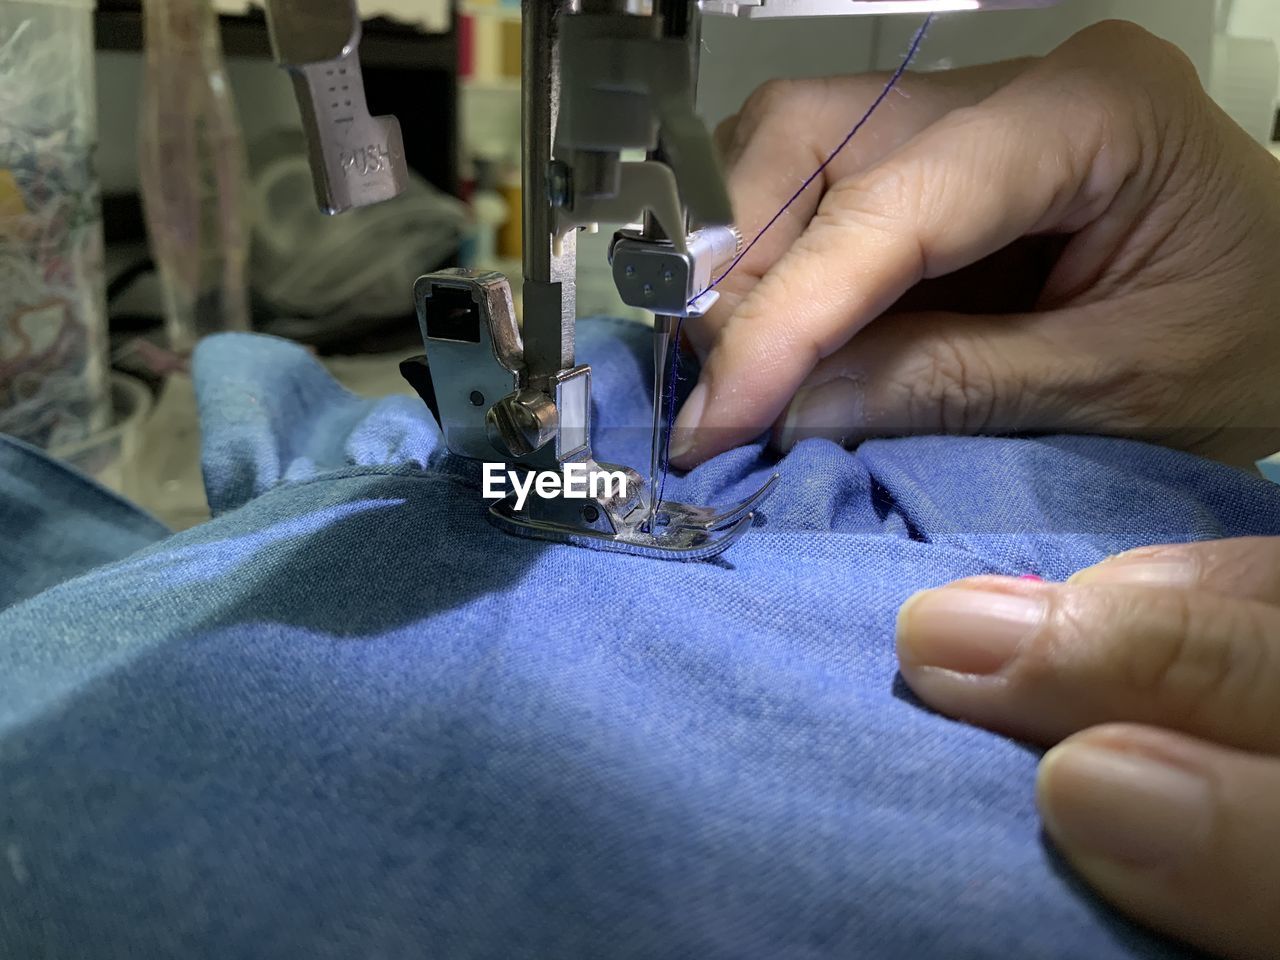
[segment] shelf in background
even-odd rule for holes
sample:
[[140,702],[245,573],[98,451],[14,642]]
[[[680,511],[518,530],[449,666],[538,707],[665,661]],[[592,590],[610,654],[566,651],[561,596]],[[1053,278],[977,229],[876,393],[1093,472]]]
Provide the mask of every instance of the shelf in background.
[[[455,70],[457,61],[456,33],[429,34],[385,20],[366,21],[360,49],[362,65],[366,67],[411,70]],[[113,2],[102,0],[95,15],[97,49],[113,51],[140,51],[143,46],[143,16],[137,2]],[[264,17],[259,11],[243,16],[221,16],[220,21],[224,54],[229,57],[271,58],[271,50]]]
[[463,2],[457,9],[459,15],[495,17],[499,19],[517,21],[521,20],[521,10],[520,6],[501,4],[483,4]]

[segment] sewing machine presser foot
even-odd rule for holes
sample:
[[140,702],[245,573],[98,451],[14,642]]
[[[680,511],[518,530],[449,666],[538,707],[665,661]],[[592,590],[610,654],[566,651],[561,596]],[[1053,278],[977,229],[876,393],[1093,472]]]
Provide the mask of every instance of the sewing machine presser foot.
[[628,493],[618,497],[577,499],[530,497],[519,511],[515,494],[492,505],[489,518],[498,528],[517,536],[651,558],[692,561],[705,560],[718,556],[745,534],[755,520],[757,508],[769,497],[778,479],[776,474],[751,496],[735,506],[721,510],[664,500],[654,510],[642,480],[634,470],[607,464],[593,465],[604,471],[620,471],[628,476]]
[[[499,528],[523,537],[662,559],[700,560],[715,557],[750,529],[755,511],[775,487],[776,475],[744,502],[723,510],[664,500],[654,504],[655,490],[632,468],[596,462],[591,453],[591,369],[583,364],[540,374],[529,371],[508,280],[500,274],[454,268],[420,278],[414,293],[426,354],[402,362],[400,371],[432,411],[451,454],[492,466],[513,467],[517,475],[546,474],[565,481],[553,491],[530,485],[490,506],[489,517]],[[569,480],[572,473],[582,484],[570,497]]]

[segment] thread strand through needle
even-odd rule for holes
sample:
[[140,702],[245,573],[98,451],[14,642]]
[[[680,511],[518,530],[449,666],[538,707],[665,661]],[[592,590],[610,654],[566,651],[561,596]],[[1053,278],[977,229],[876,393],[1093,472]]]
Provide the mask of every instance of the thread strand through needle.
[[932,13],[925,20],[916,33],[903,60],[869,108],[843,139],[818,167],[801,185],[782,207],[737,255],[725,270],[702,291],[688,302],[690,306],[708,292],[712,291],[729,276],[770,230],[790,209],[807,190],[828,168],[872,118],[897,85],[916,58],[928,30],[934,18]]
[[[689,301],[689,306],[722,283],[738,266],[769,231],[790,209],[813,183],[820,177],[872,118],[894,90],[917,56],[935,16],[930,13],[916,32],[902,61],[868,109],[824,161],[801,185],[784,205],[736,256],[725,270],[704,289]],[[682,316],[676,324],[670,348],[670,374],[666,391],[667,418],[661,469],[661,477],[654,504],[655,519],[663,501],[666,482],[670,471],[669,454],[675,418],[675,404],[680,366],[680,339],[684,321]]]

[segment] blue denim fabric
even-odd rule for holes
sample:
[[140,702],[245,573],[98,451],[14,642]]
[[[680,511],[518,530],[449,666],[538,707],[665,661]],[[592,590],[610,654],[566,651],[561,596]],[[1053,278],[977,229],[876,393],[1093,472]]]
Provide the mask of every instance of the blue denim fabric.
[[87,571],[125,557],[168,536],[170,531],[143,511],[21,441],[0,435],[0,610]]
[[[1059,578],[1125,547],[1161,541],[1280,532],[1280,488],[1189,456],[1109,439],[923,439],[870,443],[853,453],[814,440],[775,464],[757,445],[733,452],[671,483],[669,495],[716,502],[742,498],[776,468],[783,477],[760,526],[717,563],[672,564],[508,538],[485,522],[477,467],[446,455],[424,408],[414,399],[360,400],[340,390],[300,348],[265,338],[226,336],[206,342],[196,358],[208,490],[217,518],[0,613],[0,956],[278,958],[991,958],[1104,960],[1188,955],[1130,925],[1083,890],[1043,841],[1031,794],[1036,751],[934,715],[914,700],[898,679],[891,640],[897,607],[913,590],[988,571]],[[579,355],[594,366],[603,457],[641,465],[650,345],[639,330],[603,323],[581,325]]]

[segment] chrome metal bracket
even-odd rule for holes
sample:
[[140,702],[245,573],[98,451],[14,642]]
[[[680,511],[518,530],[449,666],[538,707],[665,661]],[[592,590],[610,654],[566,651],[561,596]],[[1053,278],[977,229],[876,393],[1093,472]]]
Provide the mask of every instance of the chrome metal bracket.
[[670,241],[652,239],[631,231],[618,231],[609,250],[614,282],[624,304],[652,311],[659,316],[692,318],[704,315],[720,296],[712,289],[715,269],[732,260],[742,249],[742,237],[735,226],[705,227],[691,234],[679,246]]

